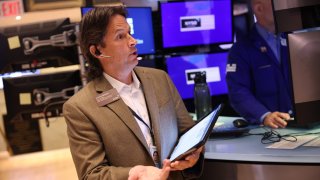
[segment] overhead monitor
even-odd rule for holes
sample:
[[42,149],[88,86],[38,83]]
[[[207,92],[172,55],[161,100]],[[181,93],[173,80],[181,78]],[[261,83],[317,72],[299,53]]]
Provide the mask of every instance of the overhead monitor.
[[0,89],[3,89],[3,80],[1,79],[8,77],[18,77],[34,74],[40,74],[40,70],[35,70],[37,71],[21,71],[9,73],[5,73],[0,75]]
[[48,10],[54,9],[69,8],[76,7],[80,7],[86,2],[83,0],[27,0],[29,1],[25,1],[24,3],[26,7],[27,11],[31,11]]
[[223,95],[228,93],[227,86],[225,78],[226,74],[226,68],[228,53],[226,52],[217,52],[219,53],[199,54],[187,55],[171,57],[166,58],[167,71],[170,77],[177,88],[180,94],[183,99],[188,99],[193,98],[194,90],[194,77],[196,72],[206,71],[207,81],[209,88],[211,96]]
[[183,51],[182,47],[190,47],[208,45],[229,43],[233,42],[232,15],[232,0],[201,0],[199,1],[167,1],[159,2],[159,6],[162,30],[162,45],[164,49],[171,49],[175,50],[178,49]]
[[293,105],[294,109],[294,121],[288,121],[293,125],[299,126],[310,127],[316,124],[320,124],[320,113],[319,109],[320,105],[320,73],[319,69],[320,65],[320,48],[320,30],[316,31],[304,32],[295,33],[288,34],[288,38],[290,57],[290,62],[291,68],[293,89],[294,103]]
[[[138,54],[141,55],[154,54],[155,52],[155,47],[153,30],[152,15],[152,11],[151,7],[128,7],[126,8],[128,12],[127,21],[130,26],[131,30],[131,35],[137,40],[137,44],[136,46],[138,50]],[[81,11],[82,16],[94,7],[83,7],[82,6]]]
[[51,102],[66,100],[73,95],[74,89],[72,89],[76,86],[81,86],[81,81],[79,69],[75,71],[57,72],[56,73],[44,74],[28,75],[20,77],[15,77],[3,78],[3,87],[7,112],[7,116],[14,116],[20,113],[27,112],[34,113],[39,113],[43,112],[44,107]]
[[41,151],[42,149],[40,132],[39,127],[39,119],[47,119],[47,127],[49,122],[47,118],[61,116],[62,114],[62,107],[63,103],[81,88],[81,82],[79,69],[75,71],[70,71],[47,74],[33,75],[9,78],[3,78],[5,102],[7,110],[7,114],[3,116],[4,124],[6,135],[14,154],[19,154],[28,152]]
[[1,53],[0,62],[0,74],[10,72],[32,70],[48,67],[57,67],[70,65],[79,63],[76,42],[76,37],[74,31],[74,27],[70,25],[70,21],[69,18],[60,19],[33,23],[22,24],[14,26],[0,28],[0,55]]

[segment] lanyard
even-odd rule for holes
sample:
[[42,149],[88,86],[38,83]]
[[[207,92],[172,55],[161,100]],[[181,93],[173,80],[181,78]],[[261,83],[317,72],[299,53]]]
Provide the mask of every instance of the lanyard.
[[155,144],[154,136],[151,122],[150,120],[150,126],[133,110],[128,106],[128,107],[134,116],[148,128],[151,135],[152,141],[153,144],[149,147],[150,149],[151,154],[156,167],[160,168],[159,158],[157,154],[158,154]]
[[152,140],[153,145],[155,145],[154,137],[153,128],[152,130],[151,120],[150,122],[151,128],[137,113],[128,106],[128,107],[134,116],[147,127],[150,133]]

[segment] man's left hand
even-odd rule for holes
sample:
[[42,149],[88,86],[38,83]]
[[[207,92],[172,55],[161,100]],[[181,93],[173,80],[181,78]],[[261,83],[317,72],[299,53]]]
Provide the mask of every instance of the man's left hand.
[[201,147],[194,151],[188,155],[182,160],[175,161],[170,164],[171,170],[175,171],[176,170],[182,170],[193,167],[197,162],[200,156],[200,153],[203,151],[204,147],[205,146],[201,146]]

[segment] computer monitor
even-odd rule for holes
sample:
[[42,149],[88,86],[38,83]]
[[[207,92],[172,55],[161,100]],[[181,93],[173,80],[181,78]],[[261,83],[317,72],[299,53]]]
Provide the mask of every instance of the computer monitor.
[[54,9],[69,8],[76,7],[80,7],[87,1],[81,0],[29,0],[22,3],[25,5],[27,11],[31,11],[48,10]]
[[303,32],[296,33],[292,33],[288,35],[289,50],[290,56],[290,62],[292,78],[293,89],[294,103],[293,105],[294,109],[294,121],[289,124],[304,127],[311,127],[316,124],[320,124],[320,73],[319,69],[320,65],[320,48],[320,30],[317,31]]
[[36,70],[34,71],[21,71],[9,73],[0,74],[0,89],[3,89],[3,80],[1,79],[8,77],[18,77],[34,74],[40,74],[40,70]]
[[[155,47],[153,30],[152,15],[152,11],[151,7],[128,7],[126,8],[128,12],[127,21],[131,28],[131,35],[137,40],[137,44],[136,46],[138,50],[138,54],[141,55],[154,54],[155,52]],[[94,7],[82,7],[81,11],[82,16]]]
[[13,117],[17,114],[26,112],[27,113],[41,113],[46,106],[52,102],[60,101],[64,101],[70,97],[74,94],[74,86],[82,86],[80,75],[80,70],[60,72],[45,74],[28,75],[20,77],[3,78],[3,89],[5,98],[5,102],[7,110],[7,116]]
[[0,27],[0,34],[0,74],[8,72],[22,71],[31,70],[48,67],[57,67],[70,65],[79,63],[76,42],[76,37],[74,33],[74,27],[70,25],[70,20],[68,18],[54,20],[41,22],[23,24],[7,27]]
[[213,96],[223,95],[228,93],[227,86],[225,78],[226,74],[226,66],[227,62],[228,52],[216,52],[218,53],[198,54],[187,55],[168,57],[166,59],[167,71],[170,77],[181,95],[182,99],[188,99],[193,98],[194,87],[194,83],[193,79],[196,72],[202,71],[206,71],[207,81],[210,91],[210,95]]
[[64,102],[81,88],[80,70],[60,72],[47,74],[33,75],[9,78],[3,78],[5,102],[7,110],[7,114],[3,116],[4,124],[6,135],[14,154],[19,154],[29,152],[40,151],[42,148],[39,124],[39,119],[46,119],[47,125],[48,127],[48,118],[60,116],[62,115],[62,106]]
[[232,0],[202,0],[198,1],[167,1],[159,2],[159,6],[162,29],[162,45],[165,51],[185,51],[187,47],[191,47],[209,45],[216,45],[229,43],[233,42],[232,15]]

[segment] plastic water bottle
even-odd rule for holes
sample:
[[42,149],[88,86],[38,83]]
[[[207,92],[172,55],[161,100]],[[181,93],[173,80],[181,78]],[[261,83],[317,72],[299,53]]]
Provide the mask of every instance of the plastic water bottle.
[[204,116],[210,112],[211,112],[212,108],[212,104],[211,100],[210,91],[207,84],[206,79],[206,72],[204,71],[200,72],[195,73],[194,82],[194,97],[195,111],[197,119],[198,120],[199,120]]

